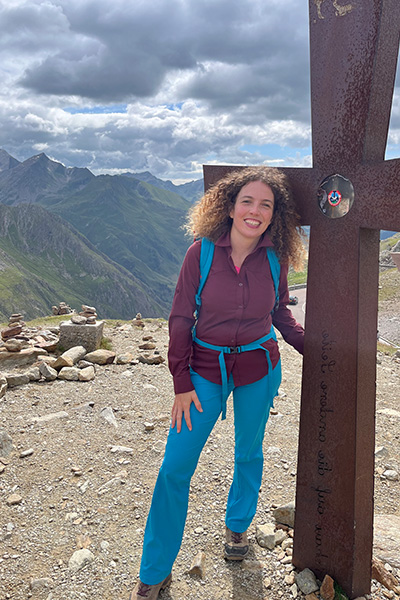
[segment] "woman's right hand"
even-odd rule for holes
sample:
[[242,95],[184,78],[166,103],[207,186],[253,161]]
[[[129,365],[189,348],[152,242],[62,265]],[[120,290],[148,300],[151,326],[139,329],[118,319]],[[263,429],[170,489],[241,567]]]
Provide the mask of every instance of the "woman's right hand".
[[183,415],[189,431],[193,430],[190,417],[190,406],[192,402],[194,403],[196,408],[199,412],[203,412],[202,406],[194,389],[192,391],[184,393],[176,394],[174,402],[172,409],[172,418],[171,427],[174,428],[177,424],[177,433],[181,432],[182,416]]

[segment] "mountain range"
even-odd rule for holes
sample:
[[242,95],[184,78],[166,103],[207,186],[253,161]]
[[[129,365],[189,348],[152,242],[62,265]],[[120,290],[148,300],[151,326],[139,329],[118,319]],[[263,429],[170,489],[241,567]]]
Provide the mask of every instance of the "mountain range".
[[0,319],[5,321],[12,312],[21,312],[27,319],[49,314],[52,306],[62,301],[79,310],[82,303],[96,306],[100,318],[132,318],[138,311],[144,316],[168,316],[175,284],[183,258],[190,241],[181,228],[191,203],[201,195],[203,187],[202,179],[178,186],[169,181],[159,180],[149,173],[126,173],[122,175],[95,175],[85,168],[68,168],[41,153],[21,162],[11,156],[4,150],[0,151]]

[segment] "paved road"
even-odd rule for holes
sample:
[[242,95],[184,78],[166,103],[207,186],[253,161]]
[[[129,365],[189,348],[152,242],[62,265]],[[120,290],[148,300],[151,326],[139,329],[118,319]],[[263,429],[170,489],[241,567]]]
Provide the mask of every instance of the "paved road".
[[294,295],[297,296],[299,301],[297,305],[293,305],[289,306],[295,319],[304,327],[305,308],[306,298],[306,288],[302,288],[300,289],[290,290],[290,295]]

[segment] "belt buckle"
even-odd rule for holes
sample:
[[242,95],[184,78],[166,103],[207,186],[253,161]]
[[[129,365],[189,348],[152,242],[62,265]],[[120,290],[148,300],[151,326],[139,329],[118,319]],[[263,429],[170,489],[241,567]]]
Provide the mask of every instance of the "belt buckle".
[[240,352],[238,346],[234,346],[236,347],[230,347],[230,354],[236,354]]

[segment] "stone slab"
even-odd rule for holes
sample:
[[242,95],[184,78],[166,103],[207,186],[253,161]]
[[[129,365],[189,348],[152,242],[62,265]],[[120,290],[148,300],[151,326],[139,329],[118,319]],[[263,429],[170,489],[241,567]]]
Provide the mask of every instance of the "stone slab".
[[63,321],[60,325],[60,331],[59,344],[65,351],[76,346],[83,346],[89,353],[99,348],[100,348],[104,327],[104,321],[99,321],[91,325],[83,324],[81,325],[75,324],[70,321]]
[[47,351],[43,349],[33,348],[27,348],[22,350],[19,352],[10,352],[6,351],[0,352],[0,369],[18,366],[23,366],[32,364],[36,362],[39,356],[47,355]]

